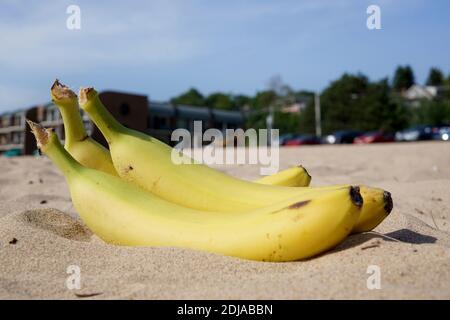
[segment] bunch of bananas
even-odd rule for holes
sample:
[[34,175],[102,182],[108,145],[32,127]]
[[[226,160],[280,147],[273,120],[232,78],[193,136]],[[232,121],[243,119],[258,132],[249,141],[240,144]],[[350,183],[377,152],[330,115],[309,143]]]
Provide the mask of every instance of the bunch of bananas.
[[[317,255],[337,245],[351,233],[369,231],[379,224],[392,210],[392,200],[389,192],[376,188],[341,185],[322,187],[309,187],[311,178],[303,167],[294,167],[253,182],[244,181],[227,175],[202,164],[174,164],[171,160],[172,149],[167,145],[143,133],[126,128],[113,118],[104,106],[93,88],[81,88],[79,96],[56,80],[51,89],[52,99],[61,111],[65,129],[65,146],[63,147],[54,132],[28,120],[39,149],[46,154],[63,173],[69,186],[72,200],[75,208],[86,225],[103,240],[112,244],[132,246],[176,246],[260,261],[287,261],[303,259]],[[109,145],[109,151],[86,135],[79,109],[79,105],[86,112],[101,131]]]

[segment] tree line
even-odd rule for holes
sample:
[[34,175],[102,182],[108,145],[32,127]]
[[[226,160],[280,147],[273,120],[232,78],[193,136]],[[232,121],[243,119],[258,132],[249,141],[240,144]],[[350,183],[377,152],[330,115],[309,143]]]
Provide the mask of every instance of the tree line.
[[[442,71],[436,68],[430,69],[425,85],[439,87],[439,94],[431,99],[419,99],[413,103],[404,98],[404,94],[406,90],[416,83],[414,73],[411,67],[407,65],[397,67],[391,80],[387,78],[376,81],[372,81],[362,73],[354,74],[345,73],[338,79],[331,82],[320,94],[322,126],[322,132],[326,134],[336,130],[349,129],[365,131],[382,129],[388,131],[400,130],[410,126],[421,124],[438,125],[450,122],[450,73],[446,78]],[[281,77],[272,77],[269,83],[268,89],[257,92],[254,96],[216,92],[205,96],[194,87],[171,99],[171,103],[198,106],[205,106],[225,110],[239,110],[246,114],[247,127],[258,128],[266,128],[266,119],[270,109],[274,112],[273,127],[280,129],[280,134],[289,133],[315,133],[314,92],[302,90],[297,91],[282,82]],[[286,112],[286,108],[296,103],[303,106],[299,112]]]

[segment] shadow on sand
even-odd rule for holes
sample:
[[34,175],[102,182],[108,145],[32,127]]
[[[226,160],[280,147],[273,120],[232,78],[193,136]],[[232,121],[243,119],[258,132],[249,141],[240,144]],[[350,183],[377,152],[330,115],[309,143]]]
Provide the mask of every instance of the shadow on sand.
[[[427,235],[421,234],[417,232],[407,229],[400,229],[389,233],[383,234],[371,231],[366,233],[356,234],[349,236],[346,240],[333,250],[330,251],[330,253],[337,252],[361,245],[373,239],[382,239],[386,241],[395,241],[404,243],[415,244],[429,244],[434,243],[438,240],[435,237]],[[376,243],[374,246],[378,246]]]

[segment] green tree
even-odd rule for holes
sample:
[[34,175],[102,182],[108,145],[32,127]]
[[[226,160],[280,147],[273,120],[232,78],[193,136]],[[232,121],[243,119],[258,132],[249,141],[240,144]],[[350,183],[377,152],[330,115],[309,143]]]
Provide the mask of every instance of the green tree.
[[178,96],[171,99],[171,102],[175,104],[182,104],[196,106],[205,106],[205,100],[203,96],[197,89],[193,88],[192,88]]
[[301,133],[307,133],[314,134],[315,132],[315,118],[314,101],[310,100],[307,104],[306,106],[301,112],[299,116],[298,132]]
[[273,90],[265,90],[259,92],[250,100],[248,104],[247,115],[247,121],[246,126],[250,128],[260,129],[267,127],[266,123],[266,119],[269,113],[269,107],[273,106],[278,98],[276,94]]
[[279,129],[279,133],[280,135],[288,133],[295,133],[299,132],[300,124],[300,115],[296,113],[285,113],[278,111],[274,113],[274,128]]
[[450,122],[450,101],[446,100],[423,100],[419,107],[414,107],[411,109],[410,120],[410,125],[424,124],[435,125],[439,125]]
[[446,99],[450,100],[450,72],[449,74],[445,80],[444,83],[444,95],[446,98]]
[[442,71],[437,68],[431,68],[426,82],[426,85],[433,86],[440,86],[444,84],[444,76],[442,72]]
[[267,108],[274,104],[277,98],[278,98],[274,90],[266,90],[258,92],[251,102],[251,107],[255,109],[260,109]]
[[220,109],[227,110],[231,110],[235,108],[235,105],[233,100],[231,96],[227,94],[217,92],[209,95],[205,100],[205,104],[210,107]]
[[356,75],[344,74],[341,78],[331,83],[329,87],[325,89],[321,95],[322,125],[322,129],[325,134],[336,130],[347,129],[365,129],[367,120],[361,121],[361,117],[363,114],[362,108],[364,108],[363,99],[367,92],[369,82],[366,76],[360,74]]
[[248,96],[244,95],[236,95],[232,97],[235,108],[241,110],[245,107],[250,106],[250,105],[252,98]]
[[[404,104],[393,101],[390,94],[391,90],[387,79],[383,79],[377,82],[370,82],[367,77],[361,74],[354,75],[348,74],[344,74],[341,78],[331,83],[329,87],[325,89],[321,95],[322,123],[322,127],[324,134],[339,130],[352,129],[365,131],[383,129],[389,131],[397,130],[403,128],[407,123],[407,118],[404,113],[406,109]],[[305,118],[308,117],[309,125],[301,121],[301,126],[311,132],[314,124],[314,109],[313,104],[305,112]]]
[[393,87],[395,91],[399,92],[407,89],[412,86],[415,82],[414,75],[412,68],[409,66],[398,66],[395,72],[393,82]]

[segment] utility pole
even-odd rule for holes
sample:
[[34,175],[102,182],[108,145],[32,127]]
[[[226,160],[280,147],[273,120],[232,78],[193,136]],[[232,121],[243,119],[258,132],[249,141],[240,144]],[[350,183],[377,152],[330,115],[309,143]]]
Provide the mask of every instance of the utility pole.
[[315,96],[315,126],[316,136],[320,137],[322,136],[321,119],[321,114],[320,97],[319,93],[316,93]]
[[272,145],[272,132],[274,116],[274,108],[271,104],[269,107],[269,113],[266,118],[266,123],[268,131],[268,142],[269,146]]

